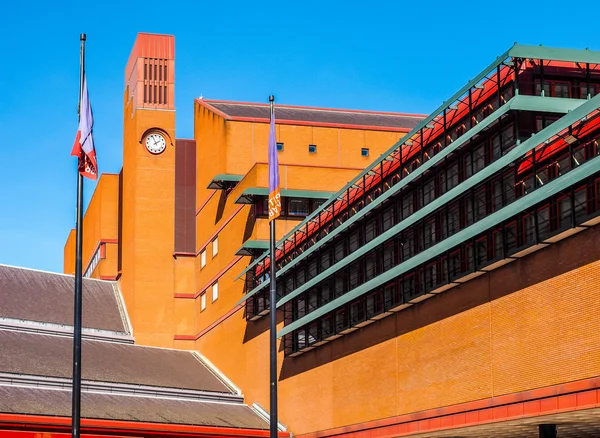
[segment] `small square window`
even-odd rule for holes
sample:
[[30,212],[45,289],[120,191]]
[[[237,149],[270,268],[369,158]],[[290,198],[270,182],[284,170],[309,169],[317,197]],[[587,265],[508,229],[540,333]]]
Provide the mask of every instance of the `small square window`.
[[277,150],[279,151],[283,151],[284,149],[284,143],[280,142],[278,142],[277,145]]
[[212,300],[213,302],[217,300],[218,298],[218,282],[216,283],[214,283],[212,287]]
[[203,293],[201,296],[201,311],[204,311],[206,308],[206,293]]
[[212,255],[213,257],[217,255],[218,253],[218,237],[216,237],[212,242]]
[[370,156],[369,155],[369,148],[361,148],[361,156],[366,157]]
[[206,265],[206,250],[203,250],[201,253],[201,269],[205,267]]
[[317,146],[314,144],[309,144],[308,149],[310,154],[311,153],[316,153],[317,151]]

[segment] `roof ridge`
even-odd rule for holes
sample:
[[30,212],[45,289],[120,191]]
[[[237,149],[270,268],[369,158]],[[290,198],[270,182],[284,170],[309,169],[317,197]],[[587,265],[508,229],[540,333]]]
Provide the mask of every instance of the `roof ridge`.
[[[16,269],[20,269],[30,271],[66,277],[70,277],[74,278],[74,274],[68,274],[62,273],[43,270],[31,268],[20,266],[11,265],[0,263],[0,267],[4,267]],[[88,277],[83,277],[84,282],[89,280],[98,281],[106,283],[115,283],[115,280],[105,280]]]
[[[151,398],[172,399],[203,402],[237,404],[245,404],[242,396],[226,392],[208,391],[193,389],[124,383],[85,379],[82,379],[82,392],[117,395],[122,396],[135,396]],[[62,377],[53,377],[30,374],[21,374],[0,372],[0,386],[33,387],[52,390],[71,389],[73,379]]]
[[[74,325],[69,325],[30,320],[0,317],[0,330],[31,334],[44,335],[59,337],[72,337],[74,329]],[[113,331],[88,327],[82,327],[82,339],[87,340],[103,342],[110,342],[120,344],[134,344],[134,338],[129,333]]]

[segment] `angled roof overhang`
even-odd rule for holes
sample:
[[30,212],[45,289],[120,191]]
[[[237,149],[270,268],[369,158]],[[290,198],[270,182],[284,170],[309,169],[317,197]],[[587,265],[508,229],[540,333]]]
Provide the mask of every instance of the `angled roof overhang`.
[[[331,192],[320,191],[302,190],[282,189],[280,192],[282,197],[316,199],[328,199],[334,194]],[[269,192],[268,188],[256,187],[251,187],[245,189],[235,201],[236,204],[254,204],[258,197],[264,197],[268,196]]]
[[265,240],[248,240],[236,251],[235,255],[242,256],[255,256],[261,254],[269,248],[269,241]]
[[243,179],[243,175],[231,174],[216,174],[211,180],[207,187],[209,189],[220,190],[224,190],[235,186],[240,181]]

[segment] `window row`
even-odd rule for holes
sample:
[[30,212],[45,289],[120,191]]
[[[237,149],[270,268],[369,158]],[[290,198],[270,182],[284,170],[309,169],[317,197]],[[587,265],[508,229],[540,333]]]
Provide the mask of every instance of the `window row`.
[[[406,187],[392,198],[392,202],[401,204],[394,218],[385,219],[388,226],[384,231],[416,212],[473,175],[478,172],[510,150],[516,145],[516,127],[510,114],[497,123],[493,128],[479,136],[478,141],[467,146],[444,166],[440,166],[429,173],[427,179],[419,179]],[[408,163],[403,168],[399,168],[379,184],[353,203],[351,207],[338,215],[330,222],[322,226],[318,233],[312,235],[310,239],[306,240],[299,244],[278,263],[278,269],[284,266],[309,247],[323,238],[379,196],[401,180],[400,173],[408,174],[412,164]],[[265,279],[267,275],[256,278],[248,276],[250,290],[257,286]]]
[[[388,270],[488,216],[584,162],[599,155],[598,141],[593,140],[559,150],[526,172],[518,172],[523,163],[528,163],[531,158],[524,158],[514,166],[503,169],[451,202],[441,207],[434,213],[407,228],[397,235],[320,283],[317,287],[326,287],[332,290],[332,299],[340,296]],[[401,198],[382,207],[345,233],[326,245],[308,260],[291,269],[278,279],[277,290],[279,296],[285,296],[370,242],[406,218],[406,198]],[[548,216],[548,227],[549,233],[565,224]],[[298,311],[293,311],[293,321],[304,316],[304,311],[301,305]],[[247,311],[248,317],[252,318],[257,315]],[[266,288],[259,293],[267,294]]]
[[218,298],[218,282],[215,282],[209,289],[205,290],[200,296],[201,302],[200,306],[201,306],[200,310],[203,311],[207,308],[206,307],[207,303],[206,298],[208,292],[210,288],[212,295],[212,302],[215,302]]
[[[212,257],[214,258],[218,253],[218,236],[217,236],[211,241],[212,253]],[[206,248],[201,251],[200,256],[200,269],[203,269],[206,265],[207,261],[206,252]]]
[[[488,82],[502,84],[502,88],[486,88],[490,85],[475,87],[457,103],[459,106],[468,104],[468,115],[459,119],[454,116],[459,112],[451,113],[456,107],[451,106],[433,121],[440,126],[443,118],[443,134],[435,139],[427,138],[431,131],[422,129],[420,133],[422,147],[407,167],[405,164],[399,175],[383,176],[387,180],[384,186],[379,192],[373,191],[366,196],[372,201],[384,191],[392,186],[448,145],[466,133],[513,97],[518,89],[519,94],[528,95],[540,95],[542,90],[550,90],[545,95],[556,97],[567,97],[565,89],[581,91],[579,93],[569,91],[567,96],[585,98],[589,95],[594,96],[600,87],[600,74],[596,65],[574,64],[570,66],[551,63],[542,68],[537,61],[515,60],[514,67],[509,67],[511,71],[502,73],[504,66],[488,74]],[[303,251],[293,251],[278,259],[278,268],[284,267]],[[356,213],[369,202],[367,198],[365,204],[351,206],[345,219],[338,220],[334,228]],[[522,138],[527,138],[531,133],[540,131],[540,126],[533,128],[518,127],[516,131],[523,134]],[[486,96],[483,102],[472,100],[471,95]],[[320,241],[320,235],[311,236],[310,245]],[[334,215],[339,216],[333,207],[328,207],[329,213],[333,209]],[[307,223],[301,233],[305,235],[308,230]],[[256,269],[259,274],[263,268],[260,264]],[[540,119],[544,128],[548,123]],[[339,210],[346,208],[346,205],[340,205]],[[485,91],[478,95],[478,88]],[[446,111],[453,115],[446,118]],[[404,149],[409,146],[406,142]],[[383,164],[379,167],[383,171]],[[417,138],[419,133],[412,137]]]
[[[428,294],[441,292],[457,280],[465,281],[469,276],[484,268],[490,269],[501,265],[500,261],[512,256],[517,256],[533,246],[548,240],[555,241],[557,236],[570,229],[585,224],[595,223],[600,213],[600,173],[590,179],[553,197],[534,207],[520,213],[501,224],[454,248],[385,284],[363,295],[284,337],[285,354],[294,354],[340,336],[426,298]],[[283,314],[288,322],[321,306],[335,297],[329,286],[322,286],[285,305]],[[384,261],[386,256],[384,252],[380,256]]]
[[[282,197],[282,208],[280,216],[282,218],[304,218],[318,209],[327,200],[323,199],[317,199]],[[268,197],[262,197],[256,204],[256,216],[260,218],[268,218]]]

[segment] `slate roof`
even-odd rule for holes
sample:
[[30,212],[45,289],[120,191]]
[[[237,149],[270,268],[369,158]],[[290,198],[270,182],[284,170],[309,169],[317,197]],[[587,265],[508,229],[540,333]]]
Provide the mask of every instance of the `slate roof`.
[[[73,326],[73,308],[74,280],[73,276],[0,265],[0,318],[6,318],[64,325]],[[120,309],[119,296],[114,283],[92,279],[83,279],[83,327],[100,330],[128,333],[129,329]]]
[[[190,351],[134,345],[117,282],[83,279],[84,336],[87,327],[89,337],[82,340],[82,418],[105,420],[132,421],[131,429],[136,430],[135,422],[226,427],[267,430],[269,424],[255,411],[243,403],[243,397],[220,377],[199,355]],[[74,277],[70,276],[0,265],[0,413],[70,417],[71,407],[73,297]]]
[[[407,132],[415,127],[425,116],[417,114],[410,114],[368,111],[350,110],[280,105],[275,104],[276,123],[299,123],[329,126],[375,128],[383,130],[403,130]],[[230,120],[250,120],[268,123],[270,115],[269,105],[265,104],[198,99],[198,103]]]
[[[82,342],[82,379],[94,381],[156,386],[162,387],[231,393],[230,389],[207,368],[192,352],[119,343],[84,340]],[[5,373],[31,375],[47,377],[72,378],[72,362],[73,346],[71,337],[66,337],[6,330],[0,330],[0,372]]]
[[[215,403],[200,401],[124,396],[82,392],[81,399],[82,418],[176,424],[215,426],[254,429],[268,429],[269,425],[249,407],[243,404]],[[0,386],[0,413],[13,413],[50,416],[71,417],[71,394],[70,390],[7,386]]]

